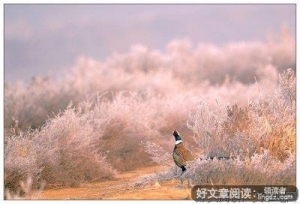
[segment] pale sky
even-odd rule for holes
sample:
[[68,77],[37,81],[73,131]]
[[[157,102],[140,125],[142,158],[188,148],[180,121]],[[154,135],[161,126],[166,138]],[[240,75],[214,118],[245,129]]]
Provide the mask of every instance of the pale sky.
[[268,34],[278,35],[283,25],[287,27],[294,37],[295,35],[296,6],[292,4],[286,5],[279,4],[275,5],[266,4],[252,5],[207,5],[202,4],[186,5],[105,5],[98,4],[94,5],[15,5],[5,4],[4,8],[5,36],[5,81],[28,80],[34,75],[50,75],[57,77],[61,70],[69,70],[79,56],[87,56],[99,60],[103,60],[114,52],[123,53],[128,51],[133,44],[142,44],[152,49],[163,50],[167,43],[175,39],[189,39],[193,44],[206,43],[221,45],[232,42],[249,41],[266,41]]

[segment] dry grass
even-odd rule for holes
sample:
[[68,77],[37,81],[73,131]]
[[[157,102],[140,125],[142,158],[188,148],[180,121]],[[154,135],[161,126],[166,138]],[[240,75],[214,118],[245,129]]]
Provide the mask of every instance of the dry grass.
[[5,199],[8,200],[12,200],[23,199],[21,200],[28,199],[38,199],[45,186],[45,182],[42,182],[38,190],[33,190],[33,180],[31,176],[28,176],[25,182],[21,180],[19,183],[19,187],[21,187],[16,190],[16,192],[13,192],[8,189],[5,190]]

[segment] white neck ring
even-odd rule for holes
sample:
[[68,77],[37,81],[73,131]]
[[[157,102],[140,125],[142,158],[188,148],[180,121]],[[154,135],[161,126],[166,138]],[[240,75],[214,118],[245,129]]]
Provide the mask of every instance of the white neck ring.
[[182,140],[179,140],[174,143],[176,144],[182,143]]

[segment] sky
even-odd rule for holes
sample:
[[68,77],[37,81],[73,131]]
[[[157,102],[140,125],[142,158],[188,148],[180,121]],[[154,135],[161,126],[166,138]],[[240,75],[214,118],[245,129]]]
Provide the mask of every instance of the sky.
[[4,4],[4,60],[5,82],[16,82],[17,80],[28,81],[35,75],[47,75],[60,78],[61,73],[71,68],[80,56],[91,57],[100,61],[105,59],[114,53],[126,53],[133,44],[142,44],[152,49],[164,50],[165,46],[174,39],[189,39],[195,46],[199,43],[210,43],[216,45],[223,45],[227,43],[245,41],[265,41],[270,33],[278,35],[282,27],[286,26],[295,37],[296,17],[296,6],[292,4],[277,4],[223,5],[219,4],[167,5],[106,5],[102,4],[76,5],[64,5]]

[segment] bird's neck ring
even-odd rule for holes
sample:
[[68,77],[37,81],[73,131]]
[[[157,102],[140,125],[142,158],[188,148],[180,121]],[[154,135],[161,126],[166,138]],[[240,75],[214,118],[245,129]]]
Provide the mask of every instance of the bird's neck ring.
[[177,140],[175,143],[176,145],[182,143],[182,140]]

